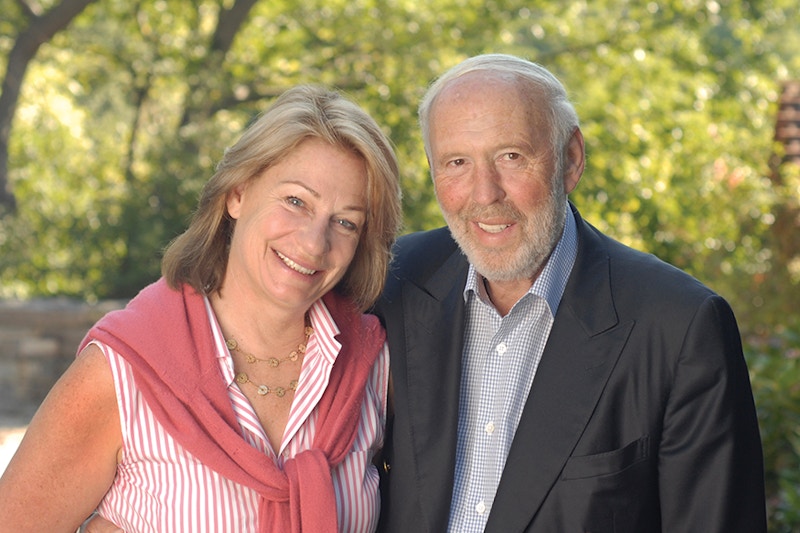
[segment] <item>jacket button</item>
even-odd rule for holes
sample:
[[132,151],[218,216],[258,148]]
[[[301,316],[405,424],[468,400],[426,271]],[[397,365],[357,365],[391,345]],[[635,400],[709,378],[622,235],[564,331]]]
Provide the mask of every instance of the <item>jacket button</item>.
[[388,474],[391,469],[391,465],[387,460],[383,460],[383,468],[384,472]]

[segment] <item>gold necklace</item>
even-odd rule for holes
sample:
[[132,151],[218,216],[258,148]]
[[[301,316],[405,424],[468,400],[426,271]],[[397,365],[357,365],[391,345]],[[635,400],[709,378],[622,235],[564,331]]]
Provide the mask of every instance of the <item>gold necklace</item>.
[[237,351],[243,355],[248,363],[253,364],[263,362],[274,368],[279,366],[282,362],[289,361],[297,361],[299,357],[305,353],[308,340],[313,333],[313,329],[310,324],[308,316],[306,314],[304,333],[304,341],[299,344],[296,349],[292,351],[285,357],[279,359],[275,357],[263,358],[259,358],[250,353],[243,351],[239,346],[235,338],[226,339],[225,342],[229,350]]
[[250,380],[247,374],[243,372],[237,374],[236,379],[237,383],[242,384],[249,383],[255,386],[259,395],[264,396],[273,393],[281,399],[288,391],[296,391],[298,387],[298,380],[291,380],[287,388],[281,387],[270,387],[264,384],[258,385]]

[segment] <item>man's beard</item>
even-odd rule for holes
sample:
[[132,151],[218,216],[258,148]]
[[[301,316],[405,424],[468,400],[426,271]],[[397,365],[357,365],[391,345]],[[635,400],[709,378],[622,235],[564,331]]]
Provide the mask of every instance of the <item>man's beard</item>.
[[[565,221],[567,207],[561,172],[557,171],[558,179],[552,180],[549,195],[544,199],[533,213],[523,214],[510,202],[484,207],[473,205],[458,213],[444,216],[452,235],[470,262],[481,275],[490,281],[510,281],[535,278],[543,267],[562,235]],[[510,246],[499,248],[484,247],[473,238],[469,231],[471,220],[497,218],[512,221],[521,226],[524,238]]]

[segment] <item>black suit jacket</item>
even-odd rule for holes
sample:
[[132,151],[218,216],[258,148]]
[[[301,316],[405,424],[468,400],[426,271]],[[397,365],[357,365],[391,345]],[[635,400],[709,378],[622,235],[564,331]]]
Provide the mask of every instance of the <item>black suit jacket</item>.
[[[573,207],[578,229],[578,253],[530,392],[517,429],[486,527],[487,532],[695,533],[758,533],[766,531],[763,460],[755,409],[735,318],[724,300],[693,278],[650,255],[637,252],[601,234],[582,219]],[[463,293],[468,265],[446,228],[401,237],[383,296],[376,309],[387,329],[393,382],[393,420],[389,423],[382,473],[382,506],[380,531],[396,533],[446,532],[454,476],[459,388],[465,316]]]

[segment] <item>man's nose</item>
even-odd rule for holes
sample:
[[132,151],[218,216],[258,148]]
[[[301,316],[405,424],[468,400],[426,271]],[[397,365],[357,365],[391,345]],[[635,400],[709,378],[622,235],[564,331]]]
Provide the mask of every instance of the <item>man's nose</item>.
[[476,167],[473,183],[472,197],[475,202],[482,205],[490,205],[503,200],[506,195],[502,185],[501,175],[494,166],[487,163]]

